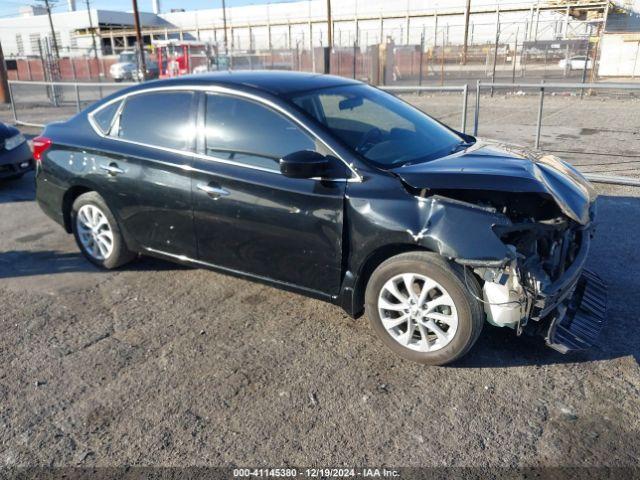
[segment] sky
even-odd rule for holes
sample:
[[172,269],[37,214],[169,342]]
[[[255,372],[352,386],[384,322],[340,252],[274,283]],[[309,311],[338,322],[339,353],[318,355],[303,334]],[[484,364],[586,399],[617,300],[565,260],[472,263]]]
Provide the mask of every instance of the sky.
[[[168,11],[172,8],[183,8],[186,10],[191,10],[209,8],[220,8],[222,3],[221,0],[161,0],[161,8],[163,12]],[[17,15],[20,7],[34,4],[43,3],[37,0],[0,0],[0,16],[4,17]],[[91,7],[113,10],[122,10],[127,11],[132,9],[132,4],[131,0],[90,0]],[[227,7],[254,4],[277,3],[275,0],[226,0]],[[152,11],[151,0],[138,0],[138,6],[141,11]],[[67,0],[57,0],[57,4],[53,11],[67,11]],[[86,8],[85,4],[86,0],[76,0],[76,5],[78,10]],[[281,1],[295,1],[293,0],[276,0]]]

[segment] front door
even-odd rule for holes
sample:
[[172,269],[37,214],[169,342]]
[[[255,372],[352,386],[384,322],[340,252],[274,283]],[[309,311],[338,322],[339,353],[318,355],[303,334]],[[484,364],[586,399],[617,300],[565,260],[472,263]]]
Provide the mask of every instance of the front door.
[[203,126],[202,153],[195,161],[192,184],[194,216],[199,259],[213,265],[330,295],[337,294],[340,286],[342,250],[343,208],[346,180],[331,181],[287,178],[280,173],[278,160],[285,155],[301,150],[315,150],[323,154],[328,153],[323,145],[282,114],[263,104],[242,97],[207,93],[205,97]]

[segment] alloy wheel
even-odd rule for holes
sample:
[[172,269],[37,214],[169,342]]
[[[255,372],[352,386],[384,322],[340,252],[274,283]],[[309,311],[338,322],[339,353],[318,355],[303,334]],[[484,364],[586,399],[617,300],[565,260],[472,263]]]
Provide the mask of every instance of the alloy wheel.
[[86,204],[81,207],[78,211],[76,219],[76,223],[78,235],[80,242],[86,253],[96,260],[101,261],[105,260],[112,254],[114,247],[114,238],[112,229],[106,216],[96,205]]
[[443,286],[439,283],[425,275],[413,273],[404,273],[393,277],[386,282],[380,292],[378,299],[378,311],[384,327],[389,335],[402,346],[420,352],[430,352],[442,349],[452,341],[455,336],[458,326],[458,314],[452,298]]

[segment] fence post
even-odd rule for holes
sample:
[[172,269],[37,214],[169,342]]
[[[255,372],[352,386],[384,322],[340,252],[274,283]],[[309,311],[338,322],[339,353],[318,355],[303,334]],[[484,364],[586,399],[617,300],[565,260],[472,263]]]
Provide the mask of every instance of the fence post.
[[8,88],[9,98],[12,110],[14,121],[16,123],[18,123],[18,118],[15,104],[12,89],[12,82],[8,80]]
[[476,89],[476,102],[474,116],[474,136],[478,135],[479,122],[480,102],[480,95],[481,87],[480,80],[477,80]]
[[543,107],[544,99],[544,95],[545,89],[543,85],[545,81],[541,82],[539,101],[539,104],[537,120],[536,131],[536,136],[534,148],[539,150],[540,145],[540,141],[542,121]]
[[444,85],[445,75],[445,32],[443,29],[442,40],[442,47],[440,71],[440,83],[442,87]]
[[353,48],[353,78],[355,79],[357,75],[356,76],[357,58],[357,43],[358,42],[354,41]]
[[468,94],[468,84],[464,84],[463,95],[462,114],[461,129],[462,133],[465,133],[467,121],[467,116]]
[[76,104],[77,112],[80,112],[81,110],[80,96],[78,83],[74,83],[75,91]]
[[[587,41],[587,48],[586,52],[585,61],[582,72],[581,83],[586,83],[587,68],[590,57],[591,43],[591,25],[589,28],[589,33]],[[584,97],[584,88],[581,88],[580,93],[580,98],[583,99]],[[592,61],[592,68],[596,67],[595,66],[595,58],[593,63]]]
[[518,44],[519,26],[516,30],[516,33],[514,45],[514,49],[512,57],[512,83],[515,83],[516,69],[516,62],[517,56]]
[[424,44],[425,40],[424,35],[424,28],[423,31],[421,35],[420,50],[419,61],[419,70],[418,85],[421,86],[423,81],[423,70],[424,48]]
[[496,36],[494,50],[492,70],[491,81],[492,83],[490,96],[493,97],[494,93],[494,89],[493,84],[495,83],[496,69],[497,60],[499,43],[500,33],[500,26],[498,20],[497,27]]

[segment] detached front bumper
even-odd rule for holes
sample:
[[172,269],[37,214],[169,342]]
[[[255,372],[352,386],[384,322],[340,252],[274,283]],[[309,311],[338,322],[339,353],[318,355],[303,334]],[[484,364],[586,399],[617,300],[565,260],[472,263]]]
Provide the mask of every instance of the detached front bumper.
[[562,353],[574,350],[587,349],[594,345],[606,321],[607,286],[595,273],[585,270],[579,278],[572,296],[556,308],[555,316],[551,322],[546,339],[547,345]]
[[561,278],[541,292],[534,302],[531,314],[531,319],[548,326],[544,335],[547,345],[562,353],[590,348],[594,345],[606,321],[607,286],[594,272],[584,269],[588,255],[591,239],[590,232],[586,231],[583,236],[580,251],[572,266],[565,273]]
[[14,177],[30,171],[34,169],[34,163],[31,150],[26,142],[25,142],[12,150],[0,149],[0,179]]

